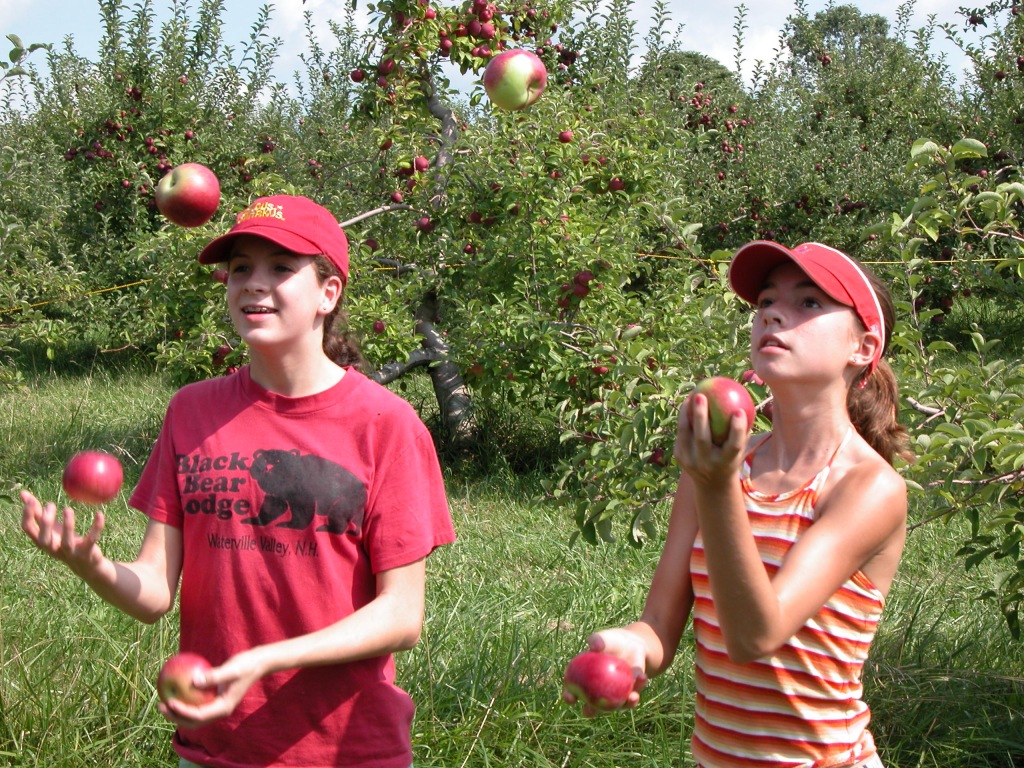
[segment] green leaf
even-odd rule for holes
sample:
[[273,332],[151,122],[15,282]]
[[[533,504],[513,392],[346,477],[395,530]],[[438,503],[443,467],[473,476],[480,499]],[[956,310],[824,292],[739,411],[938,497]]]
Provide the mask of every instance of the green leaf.
[[911,150],[911,158],[915,159],[924,154],[933,155],[940,151],[940,146],[934,141],[930,139],[922,139],[914,140]]
[[951,151],[954,157],[959,160],[986,157],[988,156],[987,148],[984,143],[978,140],[969,138],[963,138],[951,147]]
[[938,240],[940,235],[940,230],[933,220],[926,218],[921,218],[917,223],[920,229],[934,242]]

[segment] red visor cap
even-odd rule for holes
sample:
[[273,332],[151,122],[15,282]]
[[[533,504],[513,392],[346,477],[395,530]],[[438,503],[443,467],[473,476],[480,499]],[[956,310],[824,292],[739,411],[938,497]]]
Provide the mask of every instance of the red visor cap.
[[[771,270],[790,260],[802,269],[813,282],[831,298],[853,309],[867,330],[877,332],[884,343],[885,339],[885,324],[879,300],[867,276],[850,257],[835,248],[815,242],[808,242],[790,249],[771,241],[754,241],[741,247],[734,255],[728,271],[729,284],[735,293],[749,303],[755,304]],[[868,375],[876,368],[882,352],[881,344],[878,353],[871,363]]]

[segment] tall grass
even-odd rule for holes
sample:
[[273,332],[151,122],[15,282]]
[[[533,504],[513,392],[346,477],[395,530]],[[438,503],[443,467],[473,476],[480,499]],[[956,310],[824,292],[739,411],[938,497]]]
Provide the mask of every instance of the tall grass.
[[[419,768],[689,766],[688,742],[692,724],[691,637],[686,637],[674,668],[648,686],[641,708],[588,720],[559,701],[561,671],[592,629],[630,620],[639,613],[659,547],[637,550],[624,546],[568,546],[573,524],[535,501],[540,477],[496,470],[487,476],[448,473],[448,487],[459,540],[430,557],[428,569],[428,614],[421,645],[399,658],[399,679],[418,704],[413,736]],[[171,388],[155,375],[140,371],[99,371],[37,379],[28,390],[0,397],[0,765],[69,768],[80,766],[172,766],[171,728],[155,710],[155,672],[178,642],[174,615],[153,626],[139,625],[101,602],[64,568],[36,552],[19,529],[18,489],[26,486],[46,498],[60,498],[59,478],[64,461],[78,448],[101,447],[117,453],[126,467],[126,489],[134,483],[158,429]],[[1024,765],[1024,652],[989,606],[974,599],[985,585],[986,573],[965,573],[954,554],[963,534],[956,524],[934,523],[912,532],[866,677],[867,696],[874,712],[874,731],[888,766],[957,768]],[[133,558],[145,521],[126,506],[124,494],[110,506],[103,545],[110,556]]]

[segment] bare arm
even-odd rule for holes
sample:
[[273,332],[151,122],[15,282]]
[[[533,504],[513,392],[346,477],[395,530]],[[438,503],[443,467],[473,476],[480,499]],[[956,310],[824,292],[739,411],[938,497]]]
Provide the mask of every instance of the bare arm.
[[875,584],[886,590],[894,572],[902,546],[906,512],[905,486],[896,473],[879,473],[863,466],[852,472],[832,489],[818,519],[790,550],[780,568],[771,579],[763,568],[744,516],[742,521],[732,518],[727,510],[713,508],[711,499],[704,499],[706,507],[701,517],[710,578],[720,623],[730,657],[741,663],[769,654],[786,642],[856,572],[878,557],[885,560]]
[[[624,627],[606,629],[591,634],[587,639],[588,646],[593,650],[606,652],[624,659],[637,673],[636,685],[625,706],[634,707],[638,705],[641,691],[649,679],[664,672],[673,661],[692,609],[693,595],[689,571],[690,556],[697,531],[697,525],[691,498],[692,488],[684,476],[681,480],[675,496],[666,540],[640,619]],[[563,691],[563,698],[570,704],[577,700],[569,691]],[[593,716],[598,712],[585,703],[583,711],[586,716]]]
[[104,556],[98,543],[105,524],[103,512],[97,511],[91,526],[84,536],[75,530],[75,511],[65,506],[61,519],[57,519],[56,504],[49,502],[43,505],[28,490],[21,493],[23,504],[22,528],[37,547],[53,558],[63,562],[104,600],[131,616],[146,623],[153,623],[173,607],[182,561],[181,531],[165,524],[150,521],[145,532],[137,559],[132,562],[115,562]]
[[682,475],[675,496],[666,540],[640,619],[627,628],[645,639],[645,671],[649,678],[663,673],[672,663],[683,633],[689,620],[694,598],[690,575],[690,559],[698,528],[692,500],[692,486],[686,476]]
[[902,547],[906,513],[906,489],[901,477],[879,458],[862,458],[830,489],[818,509],[819,517],[788,553],[780,569],[770,578],[757,550],[736,475],[746,445],[737,432],[743,422],[734,416],[729,438],[720,448],[712,445],[706,430],[706,407],[697,406],[694,411],[693,429],[681,417],[676,454],[693,481],[695,503],[706,554],[710,584],[727,650],[731,659],[742,664],[771,653],[787,641],[829,599],[854,572],[875,563],[874,576],[885,590],[894,573]]
[[161,713],[182,727],[197,727],[230,714],[253,683],[267,674],[287,669],[349,662],[411,649],[419,640],[424,614],[425,558],[407,565],[382,572],[377,577],[377,595],[372,601],[340,621],[314,632],[240,652],[209,673],[208,679],[194,681],[201,687],[218,689],[218,696],[208,704],[193,708],[175,701],[171,706],[160,704]]

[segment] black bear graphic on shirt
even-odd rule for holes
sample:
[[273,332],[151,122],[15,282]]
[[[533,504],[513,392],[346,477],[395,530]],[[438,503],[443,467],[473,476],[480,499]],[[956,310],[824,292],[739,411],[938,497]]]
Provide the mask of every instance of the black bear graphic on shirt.
[[311,525],[315,516],[327,517],[327,522],[315,530],[335,533],[359,533],[362,527],[366,497],[365,487],[355,475],[340,465],[316,455],[300,455],[299,450],[283,450],[270,449],[255,451],[249,473],[266,495],[257,516],[244,519],[241,523],[264,526],[269,525],[289,514],[288,518],[276,523],[278,527],[304,529]]

